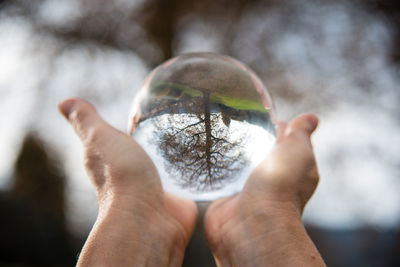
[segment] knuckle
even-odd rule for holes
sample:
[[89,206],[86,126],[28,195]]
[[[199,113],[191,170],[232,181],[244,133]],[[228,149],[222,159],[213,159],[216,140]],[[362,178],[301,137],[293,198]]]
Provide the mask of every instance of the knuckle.
[[289,129],[291,130],[287,131],[286,136],[289,140],[298,140],[303,138],[304,137],[304,133],[301,131],[297,129]]
[[313,171],[309,174],[309,179],[310,183],[314,189],[316,188],[319,182],[319,176],[317,172]]
[[95,164],[95,162],[90,156],[86,155],[85,154],[84,160],[84,164],[85,168],[89,170],[93,169],[93,168]]
[[85,153],[84,159],[84,163],[85,167],[89,170],[95,170],[101,161],[102,158],[100,154],[92,149],[87,149]]
[[313,167],[310,171],[308,175],[310,181],[313,186],[316,186],[318,184],[320,177],[318,171],[316,167]]
[[71,113],[70,118],[72,121],[78,123],[83,122],[88,118],[91,111],[91,108],[87,105],[81,103],[81,104],[78,105],[75,110]]
[[87,130],[85,138],[85,141],[87,145],[97,144],[101,144],[104,134],[103,128],[97,125],[96,126],[92,126],[91,128]]
[[314,167],[316,164],[315,157],[313,152],[308,146],[304,146],[303,149],[304,161],[306,166],[310,166]]

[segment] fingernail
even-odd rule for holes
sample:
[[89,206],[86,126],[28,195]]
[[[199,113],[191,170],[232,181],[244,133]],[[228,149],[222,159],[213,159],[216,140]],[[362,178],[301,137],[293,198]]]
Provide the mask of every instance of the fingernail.
[[65,100],[59,104],[59,109],[62,114],[68,119],[71,112],[72,112],[73,108],[77,101],[77,99],[68,99],[66,100]]

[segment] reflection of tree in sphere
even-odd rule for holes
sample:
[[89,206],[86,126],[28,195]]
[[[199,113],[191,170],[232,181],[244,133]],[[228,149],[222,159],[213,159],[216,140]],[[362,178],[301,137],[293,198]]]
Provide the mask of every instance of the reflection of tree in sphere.
[[207,200],[234,193],[240,189],[252,169],[267,153],[274,141],[274,130],[271,113],[271,101],[265,88],[256,75],[240,62],[228,57],[210,53],[196,53],[183,55],[168,61],[154,70],[146,80],[134,103],[131,124],[131,131],[153,160],[158,168],[164,186],[167,190],[177,194],[199,200]]
[[168,171],[182,187],[203,192],[218,189],[226,183],[230,182],[235,179],[247,162],[242,152],[241,145],[244,135],[231,140],[228,127],[222,121],[222,115],[217,113],[211,114],[209,94],[205,94],[204,97],[198,97],[198,101],[185,103],[187,111],[194,110],[193,114],[178,115],[174,114],[167,117],[158,117],[155,121],[156,128],[154,141],[159,144],[159,151],[166,160],[166,166]]

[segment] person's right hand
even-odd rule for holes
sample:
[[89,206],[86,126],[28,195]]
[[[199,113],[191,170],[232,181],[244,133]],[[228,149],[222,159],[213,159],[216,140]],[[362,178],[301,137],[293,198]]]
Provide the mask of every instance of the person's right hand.
[[185,249],[193,231],[197,214],[197,209],[194,202],[173,196],[163,190],[157,169],[151,159],[139,144],[130,136],[112,127],[101,118],[92,105],[81,99],[74,98],[62,102],[59,107],[61,112],[72,125],[83,144],[85,157],[85,166],[97,194],[99,210],[97,220],[79,257],[78,266],[180,266],[183,259]]
[[301,219],[304,207],[316,188],[319,178],[310,138],[318,123],[317,116],[310,114],[306,114],[298,117],[289,123],[279,123],[277,133],[277,143],[270,155],[252,172],[242,192],[232,197],[219,200],[211,204],[205,215],[205,229],[207,238],[217,262],[219,266],[324,266],[324,262],[305,231]]

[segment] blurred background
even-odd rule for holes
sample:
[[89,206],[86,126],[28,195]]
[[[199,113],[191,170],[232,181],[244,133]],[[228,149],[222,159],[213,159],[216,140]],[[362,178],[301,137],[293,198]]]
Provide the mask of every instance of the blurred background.
[[[84,171],[81,144],[67,123],[58,113],[57,104],[63,99],[74,96],[85,98],[96,106],[99,112],[112,126],[125,131],[132,100],[146,75],[156,66],[170,57],[186,52],[209,51],[230,55],[240,60],[256,71],[271,92],[276,105],[278,118],[287,120],[302,112],[315,112],[320,118],[320,126],[313,139],[322,180],[304,215],[307,230],[329,266],[400,266],[400,4],[398,0],[228,0],[217,1],[151,0],[2,0],[0,4],[0,246],[0,266],[73,266],[97,214],[95,194]],[[184,266],[215,266],[198,230],[188,248]]]

